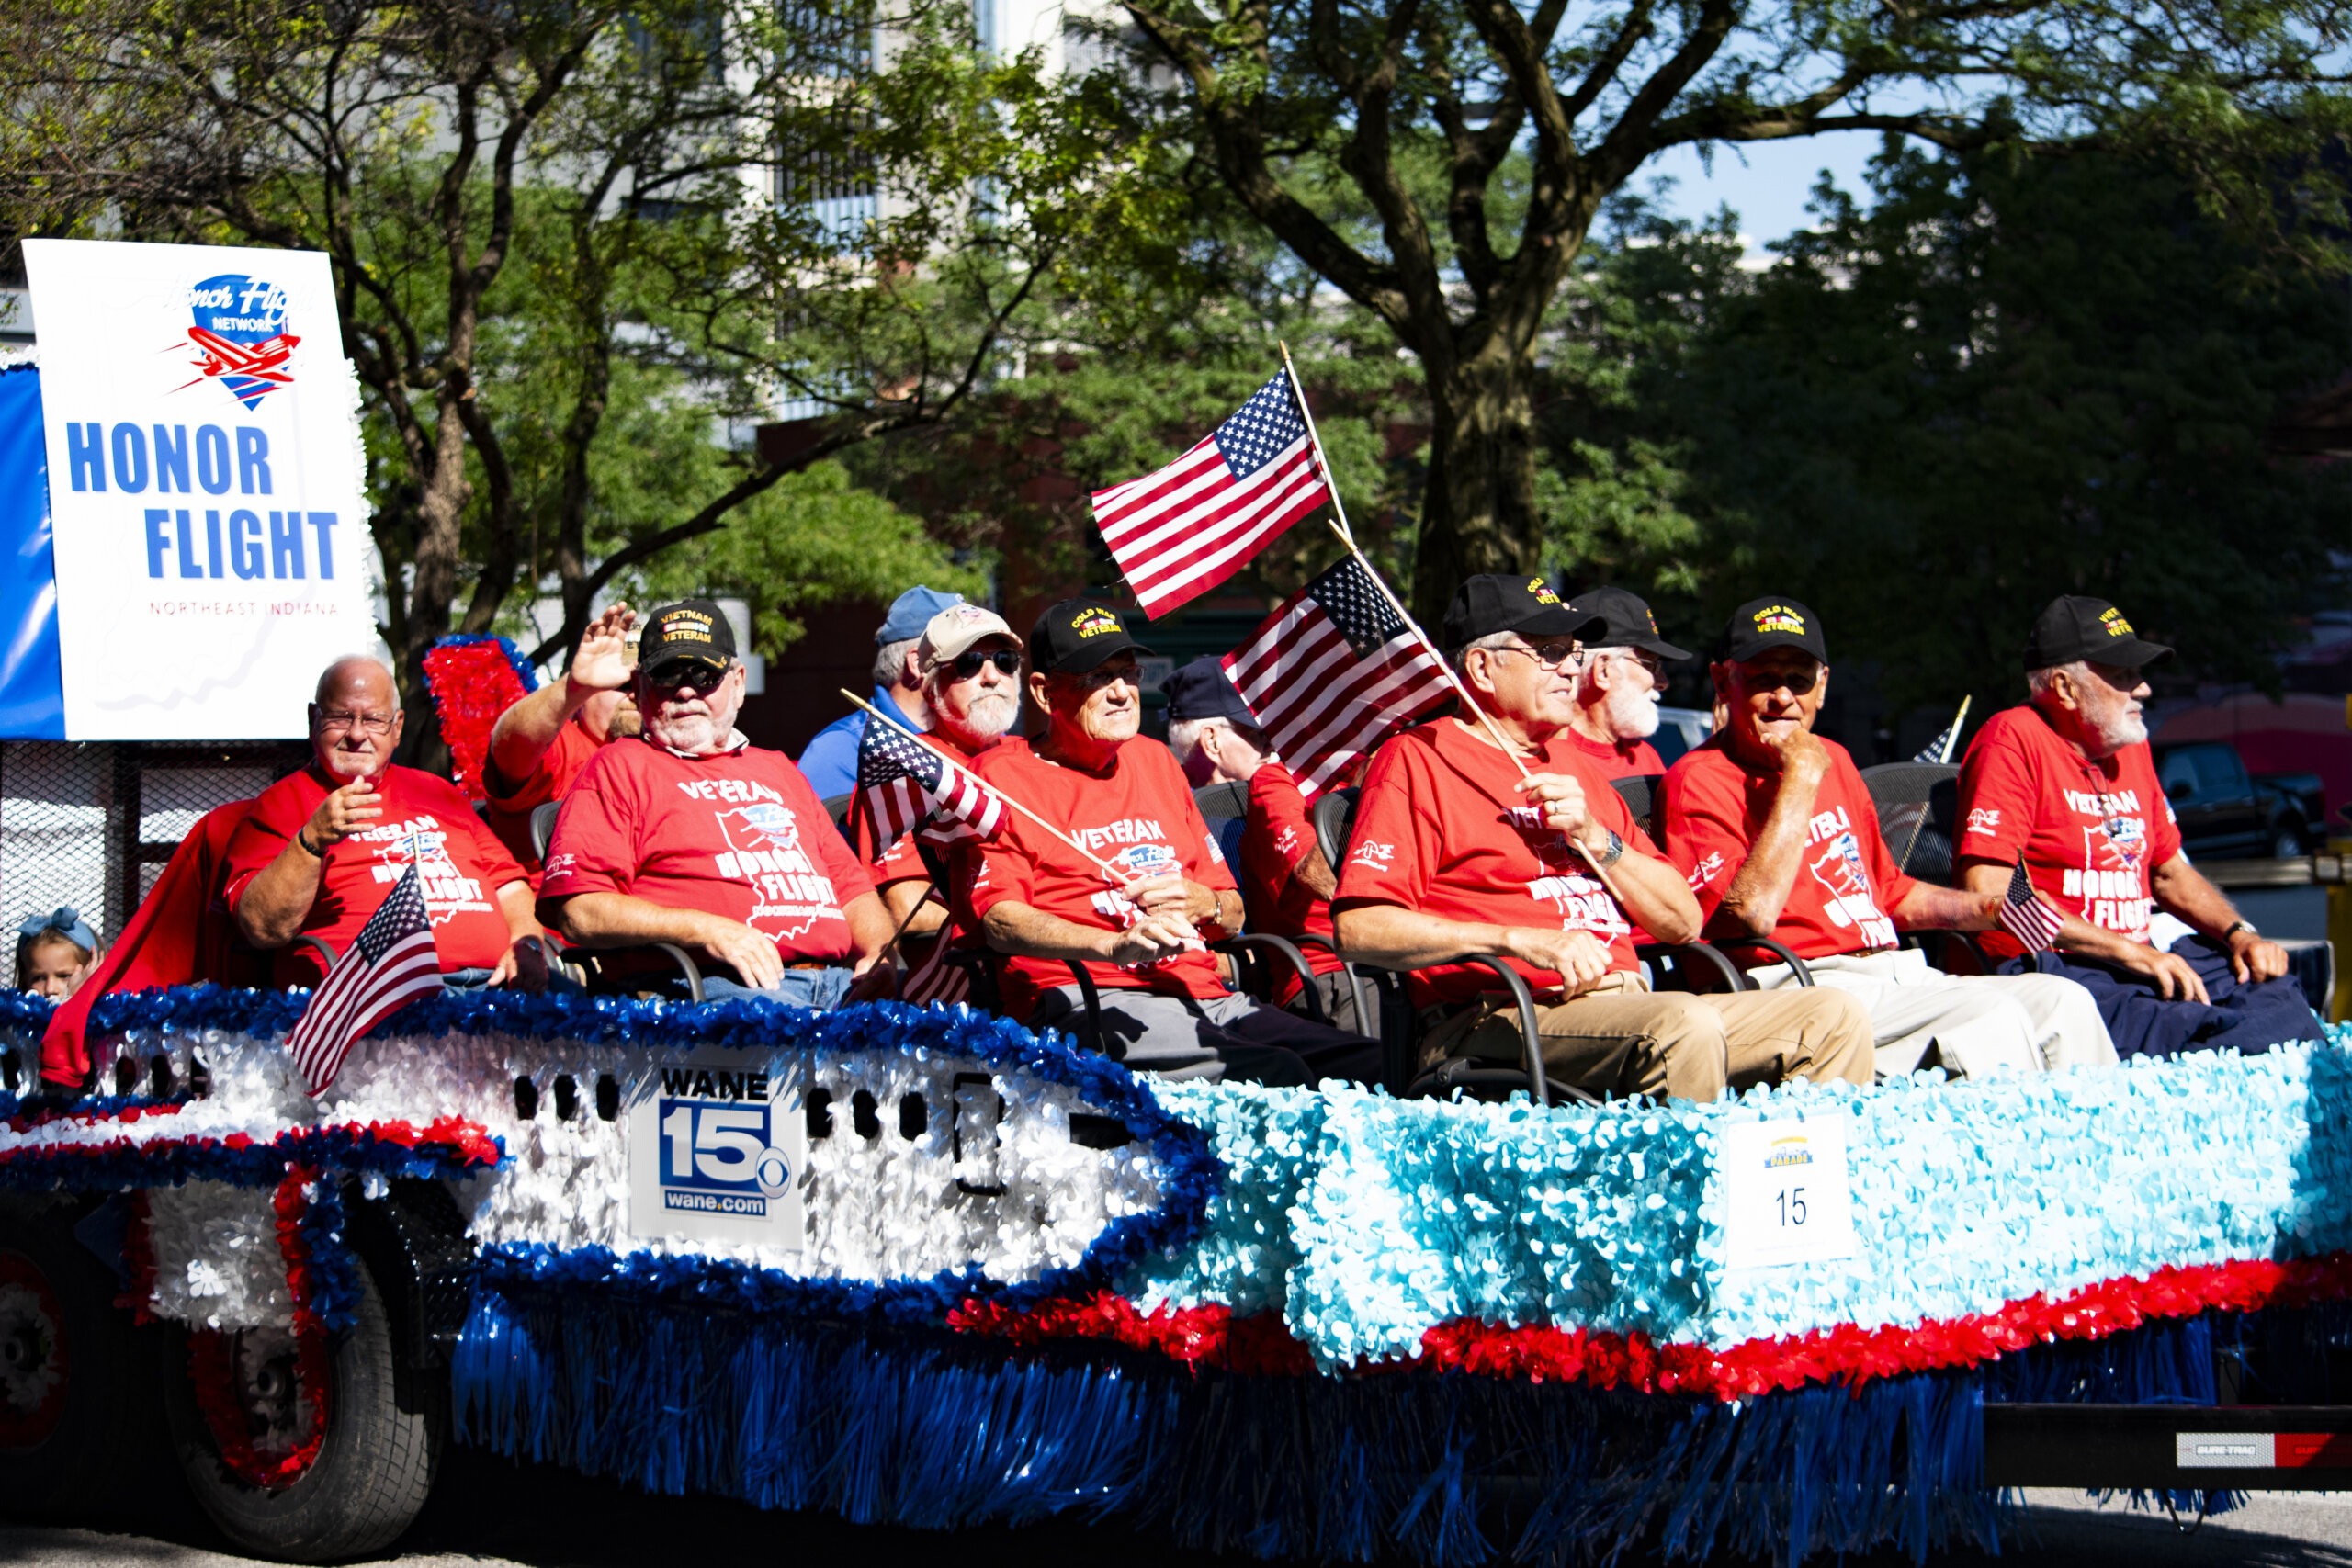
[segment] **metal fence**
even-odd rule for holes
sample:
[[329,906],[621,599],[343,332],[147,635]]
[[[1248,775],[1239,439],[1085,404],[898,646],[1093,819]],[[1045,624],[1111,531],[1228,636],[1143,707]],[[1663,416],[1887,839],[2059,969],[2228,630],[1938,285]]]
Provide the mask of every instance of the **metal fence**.
[[20,921],[68,905],[81,912],[107,942],[119,931],[173,852],[208,810],[252,795],[308,760],[303,743],[82,743],[0,741],[0,919],[11,938]]

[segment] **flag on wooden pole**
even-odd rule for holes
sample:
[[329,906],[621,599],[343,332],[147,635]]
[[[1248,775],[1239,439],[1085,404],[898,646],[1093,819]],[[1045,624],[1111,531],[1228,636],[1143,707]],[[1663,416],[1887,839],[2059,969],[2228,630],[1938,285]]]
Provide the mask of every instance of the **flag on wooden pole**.
[[1136,479],[1092,492],[1091,506],[1105,542],[1146,613],[1156,619],[1227,581],[1282,532],[1329,497],[1288,370],[1271,378],[1230,419],[1166,468]]
[[287,1044],[313,1097],[324,1091],[336,1077],[355,1042],[374,1025],[414,998],[442,990],[438,954],[413,858],[347,951],[334,961],[288,1034]]
[[1303,796],[1311,801],[1393,730],[1441,706],[1452,691],[1440,660],[1395,609],[1359,556],[1351,554],[1287,600],[1222,665],[1294,774]]
[[865,807],[876,829],[872,853],[877,857],[926,817],[936,812],[953,838],[956,824],[981,840],[994,836],[1005,815],[1001,799],[937,750],[893,724],[868,721],[859,745],[856,779]]

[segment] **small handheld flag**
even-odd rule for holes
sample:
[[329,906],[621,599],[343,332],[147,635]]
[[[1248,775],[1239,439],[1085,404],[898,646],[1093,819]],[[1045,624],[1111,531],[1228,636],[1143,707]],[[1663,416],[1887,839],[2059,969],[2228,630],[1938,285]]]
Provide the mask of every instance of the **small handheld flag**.
[[1917,763],[1942,765],[1949,764],[1959,741],[1972,697],[1964,696],[1953,721],[1911,760]]
[[413,859],[345,953],[335,960],[288,1036],[288,1047],[312,1096],[322,1093],[336,1077],[355,1042],[374,1025],[417,997],[437,993],[442,988],[439,958]]
[[2018,863],[1996,919],[2001,927],[2017,939],[2030,953],[2052,951],[2064,921],[2058,913],[2036,897],[2021,860]]
[[1433,711],[1451,694],[1447,676],[1437,658],[1390,605],[1359,557],[1352,554],[1313,580],[1269,616],[1248,641],[1221,662],[1296,778],[1302,795],[1309,801],[1343,777],[1348,768],[1394,728]]
[[874,855],[879,855],[926,817],[936,811],[953,837],[991,838],[1001,826],[1004,815],[1002,800],[938,750],[894,725],[869,718],[858,748],[857,782],[863,805],[875,825]]
[[1156,619],[1229,579],[1272,539],[1330,496],[1288,370],[1270,380],[1217,429],[1161,470],[1091,493],[1092,511],[1106,544],[1146,613]]

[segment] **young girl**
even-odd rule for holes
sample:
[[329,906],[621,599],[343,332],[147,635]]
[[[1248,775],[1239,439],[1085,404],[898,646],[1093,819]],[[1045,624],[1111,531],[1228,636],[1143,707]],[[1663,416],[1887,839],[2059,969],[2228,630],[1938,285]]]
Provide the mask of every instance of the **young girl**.
[[72,908],[61,908],[50,915],[28,919],[20,924],[17,951],[16,988],[62,1001],[70,997],[93,968],[99,951],[93,929]]

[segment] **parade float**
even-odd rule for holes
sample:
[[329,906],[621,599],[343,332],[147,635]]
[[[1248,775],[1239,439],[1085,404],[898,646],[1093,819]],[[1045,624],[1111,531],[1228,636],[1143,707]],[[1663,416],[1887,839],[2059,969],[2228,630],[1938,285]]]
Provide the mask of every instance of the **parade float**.
[[[15,1101],[0,1145],[0,1473],[14,1497],[102,1471],[139,1403],[125,1366],[152,1366],[196,1495],[240,1545],[299,1561],[346,1556],[388,1543],[422,1505],[443,1439],[642,1486],[929,1528],[1103,1517],[1216,1552],[1326,1561],[1571,1561],[1647,1540],[1673,1557],[1998,1545],[2004,1485],[2032,1480],[2143,1487],[2195,1507],[2233,1486],[2310,1483],[2346,1459],[2329,1414],[2260,1408],[2312,1399],[2352,1285],[2352,1042],[1977,1082],[1760,1089],[1713,1104],[1549,1106],[1159,1081],[975,1010],[874,1004],[820,1015],[769,1004],[481,995],[417,1001],[358,1044],[334,1087],[313,1099],[281,1045],[304,998],[202,987],[104,998],[88,1021],[99,1096]],[[47,1004],[7,999],[0,1071],[28,1091]],[[2067,1407],[2155,1419],[2109,1442],[2064,1436]]]

